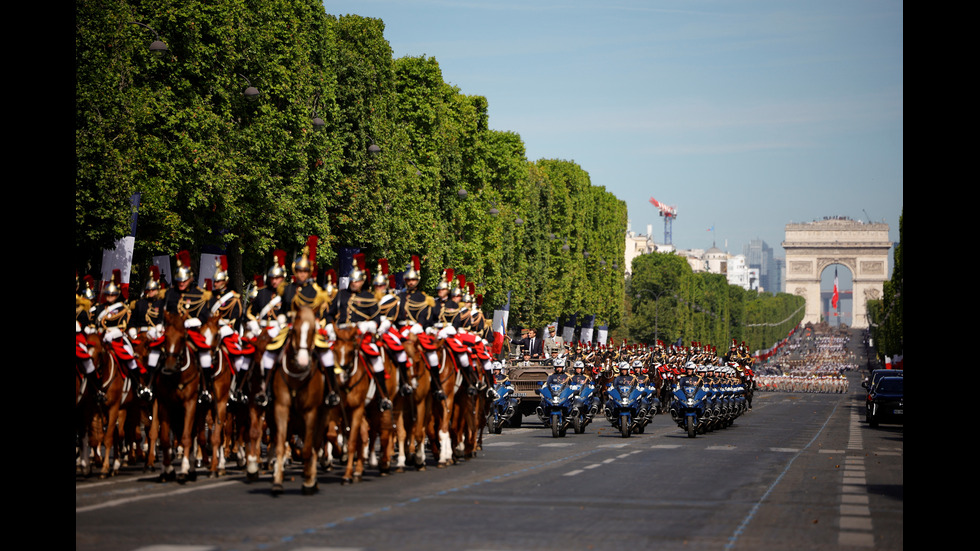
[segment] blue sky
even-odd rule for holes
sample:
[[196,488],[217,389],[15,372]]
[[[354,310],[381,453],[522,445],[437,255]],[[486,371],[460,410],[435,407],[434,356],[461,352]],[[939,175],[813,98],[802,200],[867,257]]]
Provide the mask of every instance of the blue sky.
[[751,239],[763,239],[782,257],[785,224],[835,216],[889,223],[893,242],[898,240],[898,220],[903,204],[903,2],[878,0],[602,1],[473,0],[469,1],[384,0],[324,1],[325,10],[333,15],[354,14],[382,19],[395,57],[424,55],[438,60],[445,80],[467,94],[487,97],[491,128],[520,134],[530,159],[551,158],[575,161],[590,174],[592,184],[604,187],[627,203],[633,232],[644,233],[651,224],[655,241],[663,242],[664,221],[648,200],[652,197],[679,210],[672,229],[673,244],[680,248],[708,248],[714,244],[737,255]]

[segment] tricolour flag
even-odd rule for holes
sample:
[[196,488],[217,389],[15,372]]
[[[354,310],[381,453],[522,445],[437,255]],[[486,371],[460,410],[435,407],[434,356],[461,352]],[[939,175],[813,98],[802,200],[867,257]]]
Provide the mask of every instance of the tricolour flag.
[[506,304],[500,309],[494,311],[492,324],[494,335],[494,340],[490,350],[494,356],[501,354],[504,341],[506,337],[509,314],[511,292],[508,291]]
[[838,277],[837,270],[835,267],[835,276],[833,289],[832,302],[832,306],[835,310],[837,308],[839,299],[838,282]]

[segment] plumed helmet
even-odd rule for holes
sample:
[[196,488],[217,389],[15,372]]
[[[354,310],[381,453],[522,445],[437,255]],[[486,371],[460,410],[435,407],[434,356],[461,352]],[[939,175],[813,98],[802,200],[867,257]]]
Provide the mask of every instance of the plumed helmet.
[[193,279],[193,272],[190,261],[190,255],[188,251],[184,250],[177,253],[177,269],[173,280],[178,283]]
[[441,278],[436,287],[436,290],[440,290],[444,289],[449,290],[451,285],[450,283],[454,277],[454,270],[450,268],[443,271]]
[[379,260],[375,276],[373,278],[372,285],[376,287],[381,286],[387,286],[389,282],[388,276],[389,270],[387,258],[383,258]]
[[154,265],[149,267],[150,276],[146,282],[144,287],[144,291],[151,291],[160,289],[160,270],[158,266]]
[[284,278],[286,275],[285,265],[286,251],[278,249],[273,252],[274,258],[273,266],[268,269],[267,276],[270,280],[274,278]]
[[467,303],[472,304],[475,299],[475,284],[472,282],[467,282],[466,291],[462,296],[461,301]]
[[367,279],[366,262],[364,253],[358,253],[354,255],[354,265],[350,274],[349,275],[349,281],[352,282],[363,281]]
[[82,296],[87,299],[91,301],[95,300],[96,296],[94,288],[94,278],[90,275],[86,275],[83,279],[83,283]]
[[314,272],[315,268],[316,248],[318,240],[318,236],[309,236],[301,254],[295,259],[292,268],[293,272],[304,271]]
[[413,255],[411,264],[408,269],[404,272],[403,279],[407,281],[408,280],[417,280],[421,279],[420,272],[420,261],[418,256]]
[[121,293],[121,271],[118,269],[113,269],[112,278],[102,291],[105,296],[119,296]]
[[215,262],[215,272],[213,278],[214,282],[224,281],[227,282],[228,278],[228,266],[227,257],[224,255],[220,255]]

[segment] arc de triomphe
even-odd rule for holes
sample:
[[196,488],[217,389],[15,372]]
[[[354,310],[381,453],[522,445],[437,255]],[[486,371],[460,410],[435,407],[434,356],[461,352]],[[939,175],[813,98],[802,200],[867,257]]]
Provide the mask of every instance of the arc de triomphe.
[[804,323],[821,321],[820,283],[823,270],[832,264],[841,264],[850,269],[853,277],[853,307],[852,326],[858,328],[868,328],[866,301],[881,298],[884,281],[888,279],[888,255],[892,245],[888,237],[889,226],[884,223],[866,223],[844,218],[831,218],[810,223],[786,224],[786,238],[782,245],[786,253],[786,292],[802,296],[806,299]]

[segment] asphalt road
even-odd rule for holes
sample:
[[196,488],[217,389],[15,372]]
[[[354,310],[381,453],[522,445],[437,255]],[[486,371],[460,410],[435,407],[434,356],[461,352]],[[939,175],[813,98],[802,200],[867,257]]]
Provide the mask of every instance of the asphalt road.
[[301,496],[298,470],[287,480],[285,495],[271,497],[269,475],[250,485],[238,471],[213,481],[202,477],[183,485],[161,482],[135,468],[107,481],[76,478],[76,550],[121,551],[298,550],[531,550],[535,549],[832,550],[901,550],[903,546],[903,477],[904,429],[898,424],[871,429],[863,422],[863,395],[855,373],[848,395],[757,393],[754,408],[729,428],[690,439],[665,416],[657,416],[644,434],[625,439],[599,418],[585,432],[556,439],[537,423],[487,436],[478,458],[447,468],[380,476],[369,470],[361,483],[341,487],[338,469],[321,474],[318,495]]

